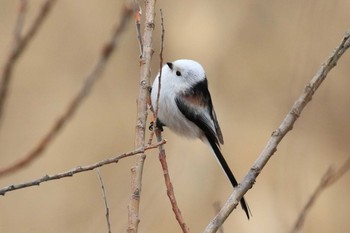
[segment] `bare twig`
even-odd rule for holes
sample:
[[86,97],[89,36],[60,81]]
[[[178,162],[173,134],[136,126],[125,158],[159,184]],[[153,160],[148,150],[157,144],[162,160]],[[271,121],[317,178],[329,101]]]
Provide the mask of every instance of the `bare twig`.
[[[161,144],[159,147],[159,159],[162,166],[165,182],[167,189],[167,194],[171,203],[173,211],[178,222],[181,228],[184,233],[189,233],[190,231],[183,218],[180,210],[177,203],[172,183],[170,177],[166,160],[166,156],[165,151]],[[154,113],[153,128],[151,135],[150,134],[149,144],[151,144],[155,133],[158,141],[162,141],[161,131],[157,127],[156,123],[157,121],[157,117],[159,106],[159,102],[161,86],[162,69],[163,63],[164,38],[165,31],[164,28],[164,22],[163,13],[160,8],[161,22],[161,46],[159,55],[160,57],[160,69],[158,79],[158,90],[155,109],[153,109]]]
[[105,205],[106,215],[105,213],[106,217],[107,225],[108,229],[108,233],[111,233],[111,229],[109,213],[109,208],[106,194],[103,181],[101,175],[99,171],[99,169],[96,169],[97,173],[100,183],[102,191],[104,203]]
[[301,231],[304,225],[305,220],[307,215],[316,201],[317,199],[324,190],[339,180],[346,172],[350,170],[350,158],[348,158],[344,164],[337,170],[335,170],[331,167],[328,169],[321,179],[319,184],[300,213],[296,222],[294,225],[293,230],[292,228],[291,233],[297,233]]
[[[152,44],[152,39],[154,27],[155,4],[155,0],[145,1],[145,24],[143,38],[143,51],[140,61],[140,81],[139,94],[137,102],[137,114],[135,134],[135,147],[137,148],[144,147],[145,143],[145,138],[147,115],[147,104],[149,96],[149,91],[151,72],[150,70],[151,66],[151,58],[153,53]],[[129,205],[128,206],[128,222],[127,233],[137,233],[140,219],[139,216],[139,208],[141,191],[143,167],[146,156],[145,154],[141,154],[138,158],[135,166],[131,171],[136,173],[132,177],[133,180],[131,181],[132,187]]]
[[[127,4],[125,4],[121,11],[121,15],[119,25],[115,29],[110,39],[104,46],[100,53],[100,57],[90,73],[87,76],[81,88],[74,98],[71,101],[66,109],[62,114],[56,121],[49,130],[43,137],[29,152],[29,153],[19,160],[7,167],[0,169],[0,176],[6,175],[28,164],[40,155],[44,150],[58,134],[63,127],[74,114],[83,101],[89,94],[95,82],[100,78],[103,71],[106,66],[109,59],[116,46],[123,31],[124,31],[127,24],[133,11],[133,8]],[[140,148],[141,146],[137,147]]]
[[[171,203],[173,211],[178,222],[183,232],[184,233],[189,233],[190,231],[183,218],[180,210],[177,204],[177,203],[172,183],[171,182],[168,168],[166,160],[166,156],[165,151],[162,145],[160,145],[159,148],[159,158],[163,171],[164,178],[167,189],[167,194]],[[158,128],[157,130],[156,128],[155,133],[158,141],[162,141],[161,132]]]
[[13,46],[9,54],[1,71],[0,76],[1,80],[0,81],[0,122],[2,122],[2,118],[4,114],[4,107],[6,100],[8,91],[8,87],[12,76],[13,69],[16,64],[18,59],[22,54],[26,48],[29,43],[37,32],[40,27],[43,23],[50,11],[52,7],[56,0],[46,0],[42,4],[38,13],[36,17],[26,33],[22,36],[20,36],[22,30],[24,17],[26,10],[26,1],[21,1],[19,9],[19,13],[14,31],[15,37],[14,41]]
[[160,56],[160,62],[159,66],[160,69],[158,79],[158,91],[157,96],[155,109],[152,111],[154,111],[153,120],[153,129],[150,135],[149,141],[148,144],[152,144],[152,142],[156,128],[157,117],[158,113],[159,105],[160,92],[161,88],[161,79],[162,75],[163,59],[164,41],[164,36],[165,32],[164,27],[164,21],[162,9],[160,9],[161,21],[161,44],[159,56]]
[[139,149],[129,152],[113,157],[109,159],[103,160],[94,164],[89,165],[85,166],[80,166],[69,170],[65,172],[60,173],[53,175],[46,175],[34,180],[18,184],[13,184],[6,187],[0,189],[0,195],[4,195],[8,192],[16,190],[33,186],[39,185],[44,182],[70,177],[78,173],[89,171],[98,168],[112,163],[116,163],[120,160],[124,158],[143,153],[147,150],[156,148],[160,145],[166,143],[166,139],[162,141],[153,145],[148,145],[144,147],[139,148]]
[[216,232],[236,206],[238,205],[239,201],[248,190],[252,187],[255,182],[256,178],[276,150],[278,145],[284,136],[292,129],[295,122],[301,114],[302,111],[307,104],[311,99],[313,95],[322,82],[326,77],[328,73],[337,63],[337,62],[344,53],[350,46],[350,31],[348,31],[337,49],[335,49],[332,54],[316,73],[308,85],[306,85],[302,94],[297,100],[279,127],[273,133],[267,144],[250,170],[241,183],[233,192],[228,199],[219,213],[210,222],[204,232],[209,233]]
[[141,27],[140,23],[142,12],[142,10],[140,6],[138,4],[138,9],[135,14],[135,20],[136,32],[139,45],[140,54],[140,58],[142,57],[143,51],[143,44],[141,34]]

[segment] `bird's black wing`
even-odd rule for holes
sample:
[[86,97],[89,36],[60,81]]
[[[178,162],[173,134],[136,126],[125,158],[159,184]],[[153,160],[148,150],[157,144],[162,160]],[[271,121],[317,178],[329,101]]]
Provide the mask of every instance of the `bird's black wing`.
[[[204,135],[207,139],[215,154],[220,164],[234,188],[238,185],[238,183],[233,174],[220,150],[219,146],[219,142],[223,142],[222,138],[221,131],[216,120],[215,111],[214,113],[210,95],[207,86],[207,82],[205,78],[204,80],[200,82],[195,85],[189,90],[176,97],[175,101],[180,111],[186,118],[192,122],[203,131]],[[243,196],[240,202],[243,209],[245,212],[249,220],[250,212],[248,206]],[[212,120],[214,124],[214,129],[212,124],[209,124]],[[217,133],[218,128],[220,136],[219,137]],[[207,119],[209,115],[212,119]],[[208,114],[205,114],[206,110]]]
[[[176,102],[181,112],[190,120],[194,122],[202,125],[201,129],[211,135],[211,136],[219,146],[219,143],[223,144],[223,139],[220,127],[217,120],[215,112],[213,107],[211,98],[210,94],[208,90],[208,86],[207,79],[204,79],[196,84],[191,88],[187,90],[182,93],[176,98]],[[198,111],[193,111],[194,109],[193,107],[197,107],[195,109],[201,109]]]

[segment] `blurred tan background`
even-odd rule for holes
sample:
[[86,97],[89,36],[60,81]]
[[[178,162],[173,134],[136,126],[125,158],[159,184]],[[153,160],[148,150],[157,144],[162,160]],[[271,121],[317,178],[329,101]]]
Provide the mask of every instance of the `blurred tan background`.
[[[165,42],[164,61],[171,61],[181,58],[198,60],[206,69],[213,100],[225,139],[222,149],[237,178],[241,180],[265,145],[271,133],[280,123],[305,85],[341,40],[346,30],[350,29],[350,2],[345,0],[283,1],[192,1],[181,0],[177,1],[158,1],[156,9],[163,8],[165,23]],[[0,167],[11,164],[33,147],[68,104],[96,60],[102,45],[109,37],[118,17],[122,1],[99,1],[95,0],[75,1],[62,0],[57,2],[47,20],[16,66],[0,134]],[[288,232],[320,179],[330,165],[339,166],[350,156],[350,51],[348,51],[320,88],[297,122],[292,132],[284,139],[275,155],[262,172],[253,188],[246,195],[253,217],[249,222],[239,206],[224,224],[224,232]],[[101,79],[75,116],[40,158],[24,169],[0,180],[1,187],[64,171],[79,165],[86,165],[133,149],[135,116],[139,77],[138,50],[134,26],[131,22]],[[107,232],[104,205],[96,172],[92,171],[61,180],[45,183],[40,186],[11,192],[0,198],[0,232]],[[187,141],[166,130],[163,136],[169,140],[166,147],[170,172],[180,208],[192,232],[201,232],[215,213],[213,203],[219,200],[222,204],[233,190],[207,146],[198,141]],[[180,232],[169,203],[156,150],[147,153],[141,203],[139,232]],[[350,175],[346,174],[341,180],[322,194],[306,220],[304,232],[350,232]],[[136,156],[101,169],[110,207],[113,232],[125,232],[127,225],[127,208],[130,192],[130,169],[136,161]],[[8,53],[15,21],[17,1],[0,0],[0,65],[4,63]],[[159,61],[159,11],[157,11],[152,77],[157,73]],[[42,1],[29,1],[29,10],[26,21],[28,27]]]

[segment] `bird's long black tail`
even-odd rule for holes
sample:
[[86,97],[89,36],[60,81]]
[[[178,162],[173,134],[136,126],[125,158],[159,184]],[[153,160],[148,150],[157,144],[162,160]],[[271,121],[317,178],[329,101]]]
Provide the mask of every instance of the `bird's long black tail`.
[[[239,184],[238,183],[234,176],[225,159],[218,146],[214,141],[209,138],[207,138],[209,142],[209,143],[213,150],[220,164],[231,183],[233,187],[235,187]],[[240,201],[241,206],[242,208],[245,212],[248,219],[250,218],[250,210],[247,203],[244,198],[243,196]]]

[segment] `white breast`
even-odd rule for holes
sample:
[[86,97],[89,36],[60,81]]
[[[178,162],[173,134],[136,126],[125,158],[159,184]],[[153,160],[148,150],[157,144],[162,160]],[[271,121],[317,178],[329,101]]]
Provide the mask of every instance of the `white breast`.
[[[195,124],[188,120],[179,110],[175,101],[176,95],[178,92],[174,86],[168,85],[168,82],[161,82],[161,89],[159,101],[158,115],[158,119],[163,123],[171,130],[180,135],[189,138],[201,138],[202,134],[202,130],[199,129]],[[156,78],[153,84],[151,96],[152,106],[155,111],[158,89],[158,78]]]

